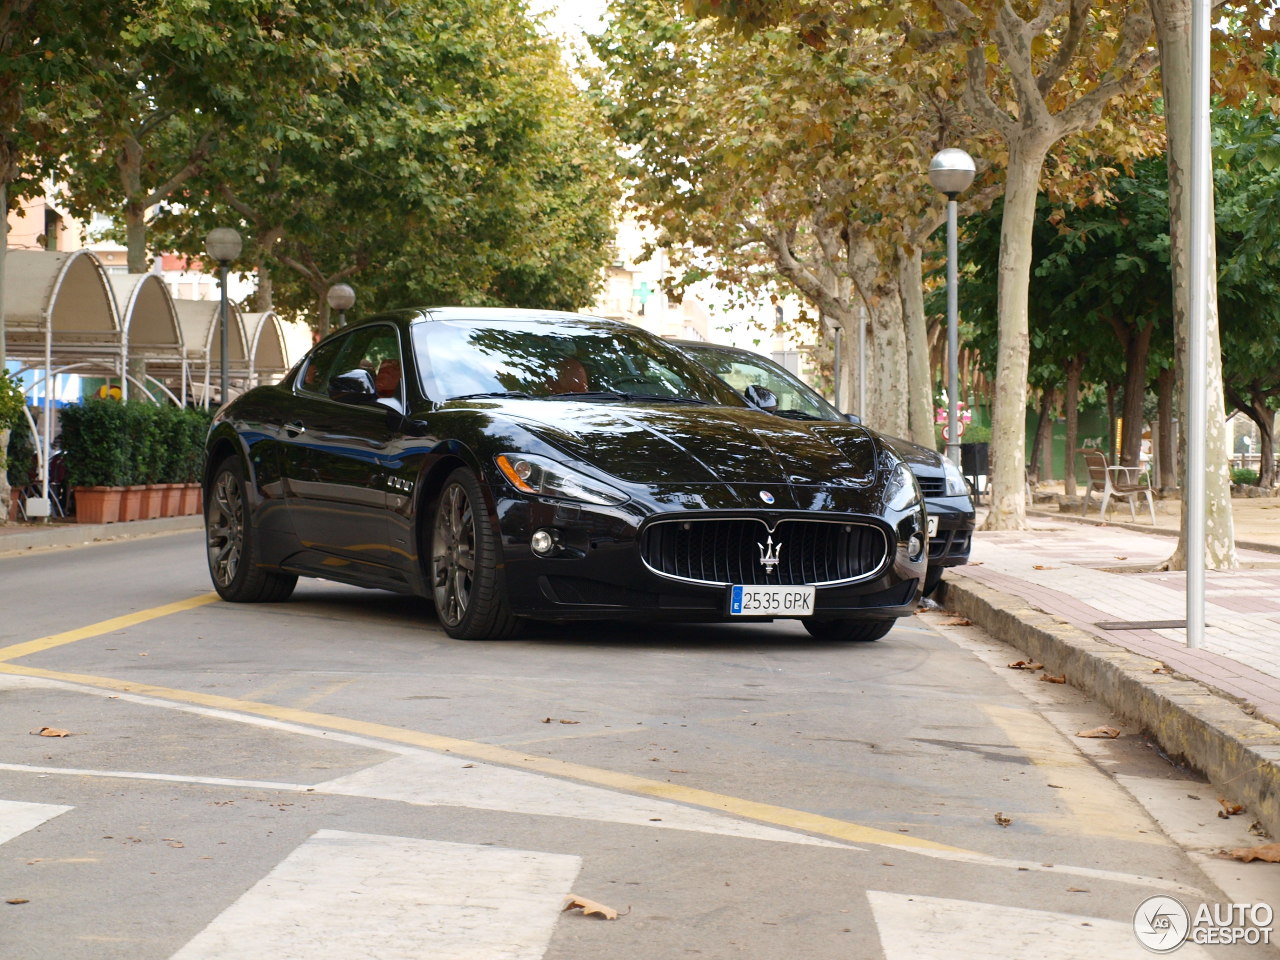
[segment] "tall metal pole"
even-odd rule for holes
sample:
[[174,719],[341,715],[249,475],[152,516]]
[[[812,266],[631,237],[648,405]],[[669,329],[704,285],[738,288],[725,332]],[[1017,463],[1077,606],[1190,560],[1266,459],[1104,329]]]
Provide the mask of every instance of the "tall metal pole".
[[947,330],[948,356],[948,402],[946,454],[957,468],[960,464],[960,441],[958,423],[958,285],[957,267],[958,255],[957,230],[957,202],[954,194],[949,194],[947,208]]
[[228,261],[219,261],[220,269],[220,382],[220,403],[225,404],[228,400],[228,289]]
[[1191,99],[1191,130],[1188,297],[1187,395],[1186,532],[1186,610],[1188,647],[1197,648],[1203,645],[1205,612],[1206,430],[1207,406],[1205,369],[1210,257],[1213,225],[1209,219],[1211,180],[1209,91],[1210,0],[1192,0]]

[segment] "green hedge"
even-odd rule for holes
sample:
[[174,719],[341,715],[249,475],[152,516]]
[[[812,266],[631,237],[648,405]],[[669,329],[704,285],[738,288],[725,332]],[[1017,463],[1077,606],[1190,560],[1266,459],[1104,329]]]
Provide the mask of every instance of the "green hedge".
[[135,484],[197,482],[211,416],[209,411],[134,401],[123,403],[115,400],[92,398],[61,410],[62,442],[67,466],[68,482],[71,486],[122,486]]

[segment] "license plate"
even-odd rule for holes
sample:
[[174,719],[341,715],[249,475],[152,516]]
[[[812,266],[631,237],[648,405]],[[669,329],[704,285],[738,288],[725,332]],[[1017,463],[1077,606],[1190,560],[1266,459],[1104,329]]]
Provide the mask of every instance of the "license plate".
[[812,615],[814,606],[815,590],[814,586],[769,586],[735,585],[731,587],[729,614],[737,616],[758,616],[799,617]]
[[934,516],[929,516],[927,519],[927,531],[930,538],[936,537],[938,532],[938,517]]

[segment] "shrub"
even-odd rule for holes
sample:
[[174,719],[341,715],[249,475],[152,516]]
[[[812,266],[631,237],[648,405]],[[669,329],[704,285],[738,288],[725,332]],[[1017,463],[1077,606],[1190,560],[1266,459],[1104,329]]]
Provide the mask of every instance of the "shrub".
[[121,486],[132,482],[127,442],[128,414],[125,406],[116,400],[91,398],[66,407],[61,411],[62,441],[67,471],[67,481],[70,486]]
[[34,480],[33,468],[36,451],[34,439],[25,416],[19,416],[11,429],[7,457],[7,476],[11,487],[23,488]]
[[1233,468],[1231,471],[1231,482],[1233,485],[1246,486],[1257,486],[1259,481],[1259,475],[1258,471],[1246,468]]

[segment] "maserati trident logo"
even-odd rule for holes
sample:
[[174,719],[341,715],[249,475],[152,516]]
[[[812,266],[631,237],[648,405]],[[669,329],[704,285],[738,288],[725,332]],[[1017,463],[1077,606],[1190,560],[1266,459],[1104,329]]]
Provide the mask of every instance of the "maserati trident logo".
[[773,574],[779,562],[780,552],[782,548],[781,541],[775,545],[770,534],[765,544],[757,544],[760,551],[760,563],[765,569],[767,574]]

